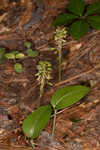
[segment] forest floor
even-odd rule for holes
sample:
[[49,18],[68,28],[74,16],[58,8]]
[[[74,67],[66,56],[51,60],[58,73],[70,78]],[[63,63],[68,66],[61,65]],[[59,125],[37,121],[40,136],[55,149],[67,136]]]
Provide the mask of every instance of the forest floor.
[[[53,70],[52,76],[53,78],[51,81],[53,86],[46,85],[45,87],[43,96],[41,100],[41,105],[48,104],[50,101],[52,95],[58,87],[63,87],[67,85],[85,85],[91,88],[89,94],[76,104],[71,107],[58,112],[57,116],[55,132],[55,139],[51,140],[52,124],[53,118],[51,117],[50,121],[46,128],[42,132],[38,138],[34,140],[36,145],[34,150],[100,150],[100,31],[91,30],[79,41],[74,40],[68,33],[66,38],[66,42],[63,46],[62,55],[63,62],[62,69],[62,80],[58,85],[58,69],[57,54],[50,50],[51,47],[56,47],[54,40],[54,36],[55,28],[50,26],[55,17],[54,13],[56,15],[64,11],[64,6],[68,3],[64,0],[61,2],[59,2],[59,7],[56,2],[51,5],[50,1],[44,3],[40,0],[41,4],[37,2],[37,12],[36,16],[35,21],[33,21],[34,17],[30,19],[31,13],[33,9],[30,4],[31,1],[27,0],[27,5],[26,2],[24,10],[20,4],[12,3],[11,8],[1,13],[0,20],[0,47],[5,47],[7,52],[14,50],[18,50],[23,53],[25,52],[25,48],[24,44],[27,40],[32,42],[32,48],[37,50],[40,54],[35,58],[31,58],[29,57],[19,61],[23,66],[23,70],[22,73],[16,73],[13,67],[15,61],[9,60],[5,60],[0,66],[0,150],[32,150],[31,144],[29,139],[25,136],[22,130],[22,122],[26,116],[30,113],[37,107],[39,96],[39,85],[37,79],[35,75],[37,72],[37,65],[40,60],[46,60],[51,62]],[[45,5],[45,13],[41,16],[43,10]],[[41,21],[39,20],[38,15],[44,19]],[[22,17],[17,18],[20,14]],[[21,13],[17,14],[20,10]],[[16,15],[15,19],[13,16]],[[30,20],[28,23],[28,18]]]

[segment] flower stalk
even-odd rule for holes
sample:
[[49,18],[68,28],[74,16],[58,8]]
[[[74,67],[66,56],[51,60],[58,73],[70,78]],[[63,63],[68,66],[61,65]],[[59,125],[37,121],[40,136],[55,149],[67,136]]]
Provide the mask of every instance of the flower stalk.
[[[51,63],[47,61],[40,61],[38,65],[37,66],[38,73],[35,75],[38,77],[37,80],[40,81],[40,94],[39,99],[42,99],[40,98],[42,97],[44,92],[44,88],[45,84],[50,84],[50,82],[47,82],[51,79],[52,79],[51,73],[52,73]],[[40,104],[40,100],[39,101],[39,106]]]
[[58,79],[59,83],[61,80],[61,76],[62,68],[61,70],[62,56],[62,51],[63,43],[64,43],[67,41],[65,40],[67,32],[65,28],[58,27],[56,30],[54,39],[56,42],[58,54],[58,70],[59,74],[58,72],[59,76]]

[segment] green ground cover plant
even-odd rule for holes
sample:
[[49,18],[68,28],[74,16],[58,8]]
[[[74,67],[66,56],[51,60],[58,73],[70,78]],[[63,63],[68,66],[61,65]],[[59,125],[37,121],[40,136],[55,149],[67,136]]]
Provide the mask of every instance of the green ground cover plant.
[[24,45],[25,45],[26,50],[26,54],[30,57],[35,57],[39,55],[38,51],[32,49],[31,46],[32,48],[32,43],[28,41],[26,41]]
[[56,26],[65,25],[69,28],[68,30],[69,34],[77,40],[79,40],[88,32],[91,27],[97,30],[100,30],[100,1],[98,1],[86,7],[85,8],[85,4],[83,0],[71,0],[67,8],[67,13],[60,14],[55,20],[54,19],[53,26]]
[[17,60],[21,60],[27,58],[28,57],[32,57],[33,58],[37,56],[38,56],[38,51],[34,50],[31,48],[32,44],[31,42],[27,41],[24,43],[26,50],[25,51],[26,53],[25,54],[17,50],[12,50],[11,52],[7,53],[6,54],[6,49],[1,47],[0,50],[0,64],[2,64],[5,59],[12,60],[13,60],[15,64],[14,65],[14,69],[17,73],[21,73],[23,71],[23,67],[21,63],[17,63]]
[[14,60],[15,64],[14,65],[14,69],[17,73],[21,73],[23,69],[22,64],[21,63],[17,63],[16,60],[19,59],[20,60],[25,58],[25,55],[24,54],[19,52],[20,51],[14,51],[16,50],[13,51],[9,53],[5,53],[5,55],[4,55],[6,59],[10,60]]

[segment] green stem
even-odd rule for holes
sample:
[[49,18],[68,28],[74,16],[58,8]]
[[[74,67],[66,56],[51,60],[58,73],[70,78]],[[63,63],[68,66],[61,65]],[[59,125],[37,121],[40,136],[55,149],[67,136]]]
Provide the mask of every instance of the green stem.
[[61,79],[61,75],[62,69],[61,68],[62,56],[62,50],[61,52],[62,48],[62,44],[60,44],[59,47],[59,57],[58,55],[59,67],[58,69],[59,73],[59,80],[58,80],[60,83]]
[[40,99],[43,95],[45,82],[45,76],[43,76],[41,80],[40,93]]
[[54,118],[53,123],[52,134],[52,138],[54,138],[55,130],[56,119],[56,115],[57,111],[58,110],[54,109]]
[[41,81],[40,91],[40,95],[38,104],[38,108],[40,106],[40,102],[41,98],[43,95],[45,82],[45,78],[43,77]]

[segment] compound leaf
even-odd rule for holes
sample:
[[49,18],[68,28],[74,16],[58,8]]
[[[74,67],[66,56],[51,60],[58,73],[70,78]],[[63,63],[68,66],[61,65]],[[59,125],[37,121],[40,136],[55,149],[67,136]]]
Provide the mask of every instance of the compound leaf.
[[68,24],[69,23],[74,19],[77,19],[79,17],[72,14],[66,13],[63,14],[59,15],[55,20],[53,23],[53,26],[64,25]]
[[22,128],[24,132],[27,136],[32,138],[33,139],[39,136],[40,132],[44,129],[50,119],[51,114],[51,110],[52,110],[50,105],[45,105],[47,106],[42,106],[38,108],[38,109],[33,112],[26,118],[25,119],[23,122]]
[[100,29],[100,16],[89,16],[87,19],[88,23],[94,28],[98,30]]
[[51,106],[52,104],[53,108],[57,110],[62,109],[66,107],[72,106],[71,105],[76,103],[77,102],[82,98],[89,92],[90,88],[89,88],[85,86],[77,85],[75,86],[67,86],[63,88],[57,90],[52,97],[51,102]]
[[79,16],[82,16],[84,11],[84,6],[85,8],[84,1],[82,0],[71,0],[71,1],[68,6],[68,10],[73,13]]
[[90,14],[100,13],[100,2],[96,2],[88,6],[85,16],[92,15]]
[[88,31],[89,30],[89,26],[87,22],[82,20],[78,21],[77,21],[72,24],[69,28],[69,32],[72,36],[73,37],[78,40],[80,40],[80,38],[84,36]]

